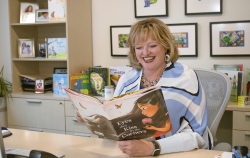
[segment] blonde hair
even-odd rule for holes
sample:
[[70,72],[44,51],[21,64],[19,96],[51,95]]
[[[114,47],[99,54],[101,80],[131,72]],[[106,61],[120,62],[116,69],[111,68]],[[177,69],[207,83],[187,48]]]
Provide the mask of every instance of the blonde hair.
[[178,50],[176,46],[173,42],[172,40],[172,36],[166,24],[165,24],[160,20],[156,18],[150,18],[143,20],[136,23],[132,26],[129,34],[128,41],[128,45],[130,49],[128,54],[128,58],[130,62],[130,65],[138,71],[142,69],[142,65],[139,63],[137,58],[136,57],[135,48],[135,44],[141,41],[146,41],[148,37],[150,37],[160,43],[163,47],[167,49],[166,56],[167,54],[168,61],[172,62],[173,63],[177,61],[179,56],[178,54]]

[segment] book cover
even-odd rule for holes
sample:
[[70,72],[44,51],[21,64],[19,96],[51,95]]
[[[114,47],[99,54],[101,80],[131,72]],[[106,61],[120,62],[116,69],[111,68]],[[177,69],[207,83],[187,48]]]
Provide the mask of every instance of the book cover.
[[49,19],[49,21],[66,21],[66,0],[49,0],[48,3]]
[[238,100],[238,96],[241,96],[242,94],[242,81],[243,83],[242,72],[240,71],[233,71],[221,70],[217,70],[224,73],[229,77],[229,78],[231,82],[232,92],[231,90],[231,95],[229,101],[232,102],[237,102]]
[[152,137],[154,138],[159,136],[164,135],[172,130],[171,120],[170,119],[160,86],[156,86],[148,88],[134,92],[125,94],[111,99],[103,103],[97,99],[97,98],[75,92],[67,88],[64,88],[70,98],[78,110],[78,111],[85,122],[90,131],[96,135],[116,140],[122,140],[143,139]]
[[67,43],[66,38],[46,38],[45,41],[47,49],[47,58],[52,59],[67,59]]
[[250,68],[247,68],[247,72],[246,77],[247,75],[247,82],[246,80],[247,86],[246,91],[246,95],[250,96]]
[[80,92],[82,92],[80,90],[82,86],[81,82],[82,84],[82,74],[81,73],[77,73],[75,74],[70,74],[69,77],[70,79],[69,80],[70,84],[69,82],[69,88],[75,91]]
[[90,67],[89,70],[89,95],[94,96],[104,96],[104,90],[105,86],[108,86],[110,82],[109,69],[110,68],[100,67]]
[[66,93],[64,89],[62,88],[67,87],[68,87],[68,78],[67,74],[53,74],[53,93],[55,94],[66,95]]
[[88,96],[89,92],[89,73],[78,73],[76,74],[70,74],[69,76],[70,78],[69,83],[70,81],[69,85],[69,88],[80,93],[87,94]]
[[121,76],[125,74],[127,72],[133,68],[131,67],[124,67],[120,66],[118,67],[109,67],[110,69],[110,85],[113,85],[114,86],[114,90],[115,89],[118,82]]

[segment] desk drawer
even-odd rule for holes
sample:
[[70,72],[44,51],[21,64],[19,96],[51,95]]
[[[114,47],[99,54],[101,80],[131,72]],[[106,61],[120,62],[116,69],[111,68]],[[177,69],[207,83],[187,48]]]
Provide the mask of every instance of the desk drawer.
[[75,121],[75,117],[66,117],[66,131],[69,132],[73,132],[88,133],[92,133],[87,127],[85,124],[86,123],[79,123]]
[[248,146],[246,147],[250,148],[250,131],[245,131],[233,130],[233,146]]
[[233,129],[238,130],[245,130],[250,131],[250,112],[245,112],[233,111]]
[[14,98],[10,99],[7,106],[8,110],[7,109],[8,117],[8,124],[14,126],[28,127],[39,128],[55,130],[65,130],[65,114],[64,101],[53,100],[33,99]]
[[73,102],[69,101],[65,101],[65,112],[66,116],[74,116],[75,118],[77,111],[77,110],[75,106],[74,107]]

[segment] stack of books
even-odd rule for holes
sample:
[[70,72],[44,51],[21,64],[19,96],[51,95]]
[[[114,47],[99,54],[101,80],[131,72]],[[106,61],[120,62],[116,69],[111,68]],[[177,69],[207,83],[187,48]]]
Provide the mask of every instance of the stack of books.
[[35,92],[35,81],[38,79],[44,79],[44,91],[52,91],[53,89],[53,80],[52,76],[44,75],[20,75],[22,74],[19,75],[21,82],[22,90],[25,91]]

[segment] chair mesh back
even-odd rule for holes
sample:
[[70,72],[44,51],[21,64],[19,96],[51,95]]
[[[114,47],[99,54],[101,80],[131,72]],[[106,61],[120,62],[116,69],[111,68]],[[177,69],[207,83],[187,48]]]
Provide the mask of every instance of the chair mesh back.
[[206,100],[207,100],[208,112],[208,120],[207,124],[213,136],[215,142],[216,140],[216,131],[222,116],[229,100],[229,97],[231,93],[231,89],[229,88],[232,86],[227,84],[231,84],[228,78],[223,74],[219,72],[212,70],[195,70],[198,76],[200,82],[205,92]]

